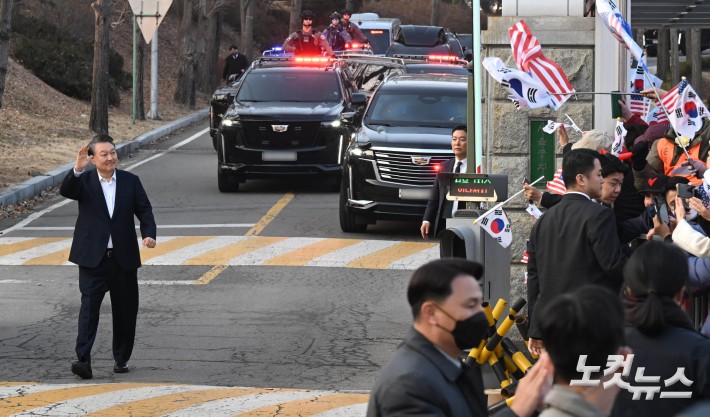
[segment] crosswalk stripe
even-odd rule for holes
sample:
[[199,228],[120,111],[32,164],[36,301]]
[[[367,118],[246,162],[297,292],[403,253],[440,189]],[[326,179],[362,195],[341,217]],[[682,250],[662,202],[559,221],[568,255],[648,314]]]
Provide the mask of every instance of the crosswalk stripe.
[[344,417],[365,416],[367,409],[367,402],[363,403],[355,404],[336,408],[319,413],[311,417]]
[[166,254],[186,247],[192,245],[201,243],[212,238],[208,236],[181,236],[175,237],[161,238],[158,244],[153,248],[141,247],[140,254],[142,263],[145,263],[153,259]]
[[215,389],[212,387],[208,387],[181,385],[173,385],[147,386],[144,384],[131,388],[125,388],[117,392],[109,392],[86,396],[65,400],[56,401],[51,404],[33,408],[19,414],[15,414],[14,417],[32,417],[44,415],[57,417],[62,416],[74,416],[90,414],[106,408],[127,403],[156,397],[164,395],[200,389]]
[[440,258],[440,248],[438,244],[435,244],[427,249],[419,252],[417,252],[393,262],[389,265],[388,269],[415,269],[428,262]]
[[197,243],[151,259],[144,263],[146,265],[180,265],[195,257],[199,256],[221,247],[244,240],[249,238],[242,236],[217,236],[209,239],[201,243]]
[[2,401],[2,408],[0,408],[0,417],[6,417],[38,408],[46,405],[79,398],[123,390],[134,387],[150,385],[148,384],[105,384],[101,385],[83,385],[79,387],[66,387],[54,389],[38,392],[34,392],[27,395],[23,395],[4,397]]
[[22,264],[25,265],[47,265],[56,266],[63,265],[67,263],[70,251],[70,248],[66,248],[45,255],[29,259]]
[[22,242],[19,245],[34,243],[40,243],[30,248],[20,251],[15,252],[11,255],[7,255],[0,257],[0,264],[7,265],[22,265],[31,259],[51,253],[57,252],[69,248],[71,245],[71,239],[55,238],[37,238],[32,241]]
[[[290,238],[285,240],[279,241],[233,258],[226,263],[229,265],[257,265],[262,264],[272,258],[277,254],[287,252],[287,253],[307,245],[318,242],[323,240],[323,238]],[[264,237],[255,237],[251,239],[264,239]]]
[[399,242],[381,240],[373,241],[366,240],[346,248],[338,250],[314,259],[307,263],[306,266],[337,267],[345,267],[351,262],[356,259],[397,244]]
[[239,242],[216,249],[197,257],[188,260],[182,265],[225,265],[231,259],[262,247],[267,246],[286,239],[282,237],[263,237],[257,236],[248,238]]
[[375,253],[353,260],[347,267],[359,268],[386,269],[394,261],[408,256],[438,244],[435,243],[406,242],[401,242],[383,249]]
[[212,389],[192,391],[170,394],[114,406],[100,411],[89,414],[87,417],[122,417],[126,416],[137,417],[147,417],[160,416],[180,410],[195,405],[226,398],[238,397],[263,392],[264,388],[216,388]]
[[7,244],[3,245],[0,245],[0,258],[11,254],[16,254],[20,252],[26,251],[31,249],[51,243],[61,241],[66,238],[31,238],[29,239],[24,239],[20,241],[11,241]]
[[205,417],[220,417],[238,415],[245,412],[267,406],[284,402],[310,398],[311,399],[323,394],[323,392],[291,391],[274,391],[255,394],[234,398],[228,398],[209,402],[180,410],[169,414],[163,417],[192,417],[196,416]]
[[82,386],[88,386],[94,384],[67,384],[45,385],[41,385],[33,383],[2,383],[0,386],[0,399],[7,397],[21,396],[41,392],[52,390],[77,387]]
[[361,242],[363,240],[355,239],[325,239],[300,248],[291,252],[274,257],[263,264],[266,265],[293,266],[302,266],[307,264],[312,260],[319,257],[334,251],[346,248]]
[[268,416],[291,417],[300,417],[311,416],[332,408],[351,404],[367,402],[368,394],[331,394],[329,395],[323,395],[313,399],[298,400],[270,406],[235,415],[232,417],[264,417]]

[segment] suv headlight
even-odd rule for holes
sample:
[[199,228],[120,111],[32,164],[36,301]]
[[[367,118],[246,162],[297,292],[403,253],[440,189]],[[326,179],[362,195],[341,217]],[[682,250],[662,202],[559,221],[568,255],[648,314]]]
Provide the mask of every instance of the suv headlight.
[[221,93],[217,94],[213,94],[213,100],[220,101],[226,99],[228,96],[228,94],[224,93]]
[[242,124],[241,123],[238,117],[234,116],[233,117],[228,119],[226,118],[222,120],[221,124],[228,127],[235,126],[239,126]]
[[336,120],[321,122],[321,126],[324,127],[330,127],[337,128],[341,126],[342,124],[342,122],[338,119],[334,119]]
[[360,158],[369,159],[374,159],[374,152],[370,149],[366,149],[358,147],[354,147],[349,150],[349,156]]

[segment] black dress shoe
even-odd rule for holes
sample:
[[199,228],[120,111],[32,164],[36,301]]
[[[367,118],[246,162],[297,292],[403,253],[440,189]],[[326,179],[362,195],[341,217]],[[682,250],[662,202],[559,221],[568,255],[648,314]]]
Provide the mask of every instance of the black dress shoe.
[[126,362],[124,362],[120,363],[115,361],[113,369],[114,373],[127,373],[130,371]]
[[72,373],[78,376],[82,379],[92,379],[93,377],[92,369],[90,363],[91,362],[77,361],[73,361],[71,368]]

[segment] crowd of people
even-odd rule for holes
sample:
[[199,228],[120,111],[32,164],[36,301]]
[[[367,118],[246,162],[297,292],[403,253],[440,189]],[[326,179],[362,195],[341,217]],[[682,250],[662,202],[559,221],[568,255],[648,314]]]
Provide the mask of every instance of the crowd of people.
[[354,40],[362,43],[367,44],[368,40],[356,24],[350,21],[351,11],[347,9],[343,9],[340,13],[335,12],[330,15],[330,25],[321,32],[317,31],[313,27],[314,15],[310,10],[303,10],[300,15],[302,24],[302,29],[290,34],[283,45],[283,50],[288,53],[299,54],[311,54],[316,55],[323,54],[332,55],[336,52],[340,52],[346,50],[346,46]]
[[[646,123],[621,102],[626,134],[622,160],[610,152],[614,136],[599,130],[583,131],[581,139],[571,143],[563,125],[558,132],[563,158],[560,180],[565,193],[544,192],[526,184],[525,199],[546,209],[533,227],[527,245],[528,354],[540,359],[521,381],[511,406],[497,415],[560,417],[565,416],[677,416],[708,415],[710,400],[710,320],[699,330],[688,314],[691,297],[706,294],[710,286],[710,173],[707,168],[710,145],[710,121],[706,118],[693,138],[678,137],[669,123]],[[482,275],[481,265],[471,265],[457,259],[442,259],[423,266],[412,275],[407,292],[414,319],[412,330],[376,382],[368,408],[368,417],[402,415],[487,416],[479,370],[461,364],[461,350],[474,349],[486,334],[487,323],[482,317],[480,288],[474,281]],[[447,207],[440,190],[432,194],[420,232],[425,240],[442,230],[440,219],[453,216],[457,207]],[[465,163],[465,125],[452,130],[452,147],[456,157],[443,167],[446,173]]]

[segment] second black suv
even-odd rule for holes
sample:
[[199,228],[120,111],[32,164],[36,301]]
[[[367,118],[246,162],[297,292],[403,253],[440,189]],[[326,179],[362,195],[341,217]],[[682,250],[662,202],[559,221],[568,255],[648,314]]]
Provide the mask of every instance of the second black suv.
[[224,115],[215,137],[218,149],[218,189],[223,192],[238,191],[239,184],[251,178],[269,178],[299,175],[317,175],[334,177],[339,187],[340,163],[344,150],[355,127],[353,123],[356,113],[364,108],[368,97],[355,91],[355,85],[342,62],[315,57],[297,57],[293,58],[261,58],[245,72],[237,89],[234,101]]
[[341,229],[345,232],[364,232],[369,224],[374,224],[378,220],[421,220],[437,173],[442,162],[453,157],[451,146],[451,128],[467,122],[467,76],[443,75],[406,74],[390,76],[375,91],[366,110],[360,127],[345,152],[339,209]]

